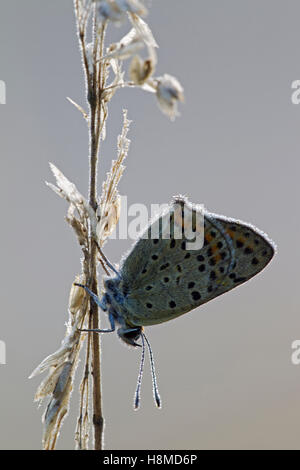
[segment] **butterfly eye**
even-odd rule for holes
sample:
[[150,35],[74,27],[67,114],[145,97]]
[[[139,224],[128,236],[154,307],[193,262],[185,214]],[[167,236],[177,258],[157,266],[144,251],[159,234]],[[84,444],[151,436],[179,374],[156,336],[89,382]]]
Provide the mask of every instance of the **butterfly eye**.
[[120,338],[126,343],[133,346],[141,346],[135,342],[140,338],[141,334],[141,329],[142,328],[138,327],[136,328],[118,328],[117,332]]

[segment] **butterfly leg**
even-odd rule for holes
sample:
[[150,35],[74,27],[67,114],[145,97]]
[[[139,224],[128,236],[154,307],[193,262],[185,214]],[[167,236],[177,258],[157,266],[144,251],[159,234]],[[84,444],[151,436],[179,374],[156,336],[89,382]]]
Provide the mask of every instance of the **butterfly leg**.
[[110,329],[81,329],[78,331],[85,332],[90,332],[101,333],[114,332],[115,330],[115,321],[113,316],[111,312],[109,315],[109,319],[111,327]]
[[116,274],[119,279],[121,279],[121,275],[120,274],[116,269],[112,263],[110,263],[110,262],[104,254],[97,241],[96,242],[97,248],[99,252],[99,253],[103,260],[110,269]]
[[[104,311],[108,310],[107,309],[106,305],[101,301],[97,295],[92,292],[89,288],[83,285],[78,283],[74,283],[74,285],[84,288],[86,291],[91,297],[96,304]],[[110,329],[82,329],[79,331],[86,332],[95,332],[99,333],[114,332],[115,330],[115,321],[113,316],[112,313],[109,313],[109,319],[111,327]]]
[[107,309],[106,305],[101,301],[99,297],[95,294],[86,286],[82,284],[76,283],[73,284],[75,285],[84,288],[86,291],[91,297],[96,304],[104,311],[108,310]]

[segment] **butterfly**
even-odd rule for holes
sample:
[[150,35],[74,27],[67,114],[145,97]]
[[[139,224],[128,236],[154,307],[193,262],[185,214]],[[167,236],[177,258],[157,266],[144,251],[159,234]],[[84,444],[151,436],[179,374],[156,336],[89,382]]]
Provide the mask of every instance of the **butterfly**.
[[165,212],[152,221],[122,261],[119,271],[106,260],[114,275],[104,280],[104,291],[101,299],[86,286],[80,284],[102,310],[108,313],[111,328],[103,330],[81,330],[101,333],[115,331],[118,324],[117,334],[124,342],[134,347],[141,346],[137,342],[141,337],[142,355],[134,404],[135,408],[139,408],[141,383],[143,372],[146,342],[150,357],[154,396],[157,407],[162,406],[157,386],[152,350],[149,342],[144,333],[144,327],[159,324],[173,319],[188,312],[246,282],[261,271],[271,261],[276,249],[274,244],[267,235],[251,225],[243,222],[207,212],[202,206],[192,204],[185,197],[175,197]]

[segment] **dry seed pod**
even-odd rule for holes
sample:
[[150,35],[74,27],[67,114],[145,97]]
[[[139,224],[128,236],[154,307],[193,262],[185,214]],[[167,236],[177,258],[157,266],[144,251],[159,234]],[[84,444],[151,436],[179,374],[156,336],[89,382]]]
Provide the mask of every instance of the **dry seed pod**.
[[129,72],[130,80],[135,83],[134,84],[138,85],[142,85],[150,78],[154,71],[154,65],[152,60],[151,59],[147,59],[143,62],[139,56],[134,56],[132,60],[130,65]]

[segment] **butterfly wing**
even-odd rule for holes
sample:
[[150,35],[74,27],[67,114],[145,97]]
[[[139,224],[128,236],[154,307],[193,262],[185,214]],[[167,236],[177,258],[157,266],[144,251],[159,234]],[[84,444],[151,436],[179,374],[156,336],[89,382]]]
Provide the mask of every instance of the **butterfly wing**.
[[[269,262],[274,254],[274,246],[267,236],[254,227],[239,221],[208,213],[182,199],[176,200],[167,215],[175,225],[182,224],[182,219],[178,218],[178,207],[189,214],[188,220],[194,220],[194,216],[197,211],[203,215],[204,237],[204,242],[202,247],[198,249],[188,249],[188,239],[184,236],[180,239],[173,238],[165,239],[163,217],[159,218],[160,226],[157,238],[150,238],[151,225],[147,231],[149,239],[141,238],[134,246],[132,250],[123,263],[121,274],[126,295],[124,306],[128,313],[127,321],[138,326],[145,326],[165,322],[185,313],[197,307],[247,281],[261,271]],[[195,232],[200,232],[196,226]]]

